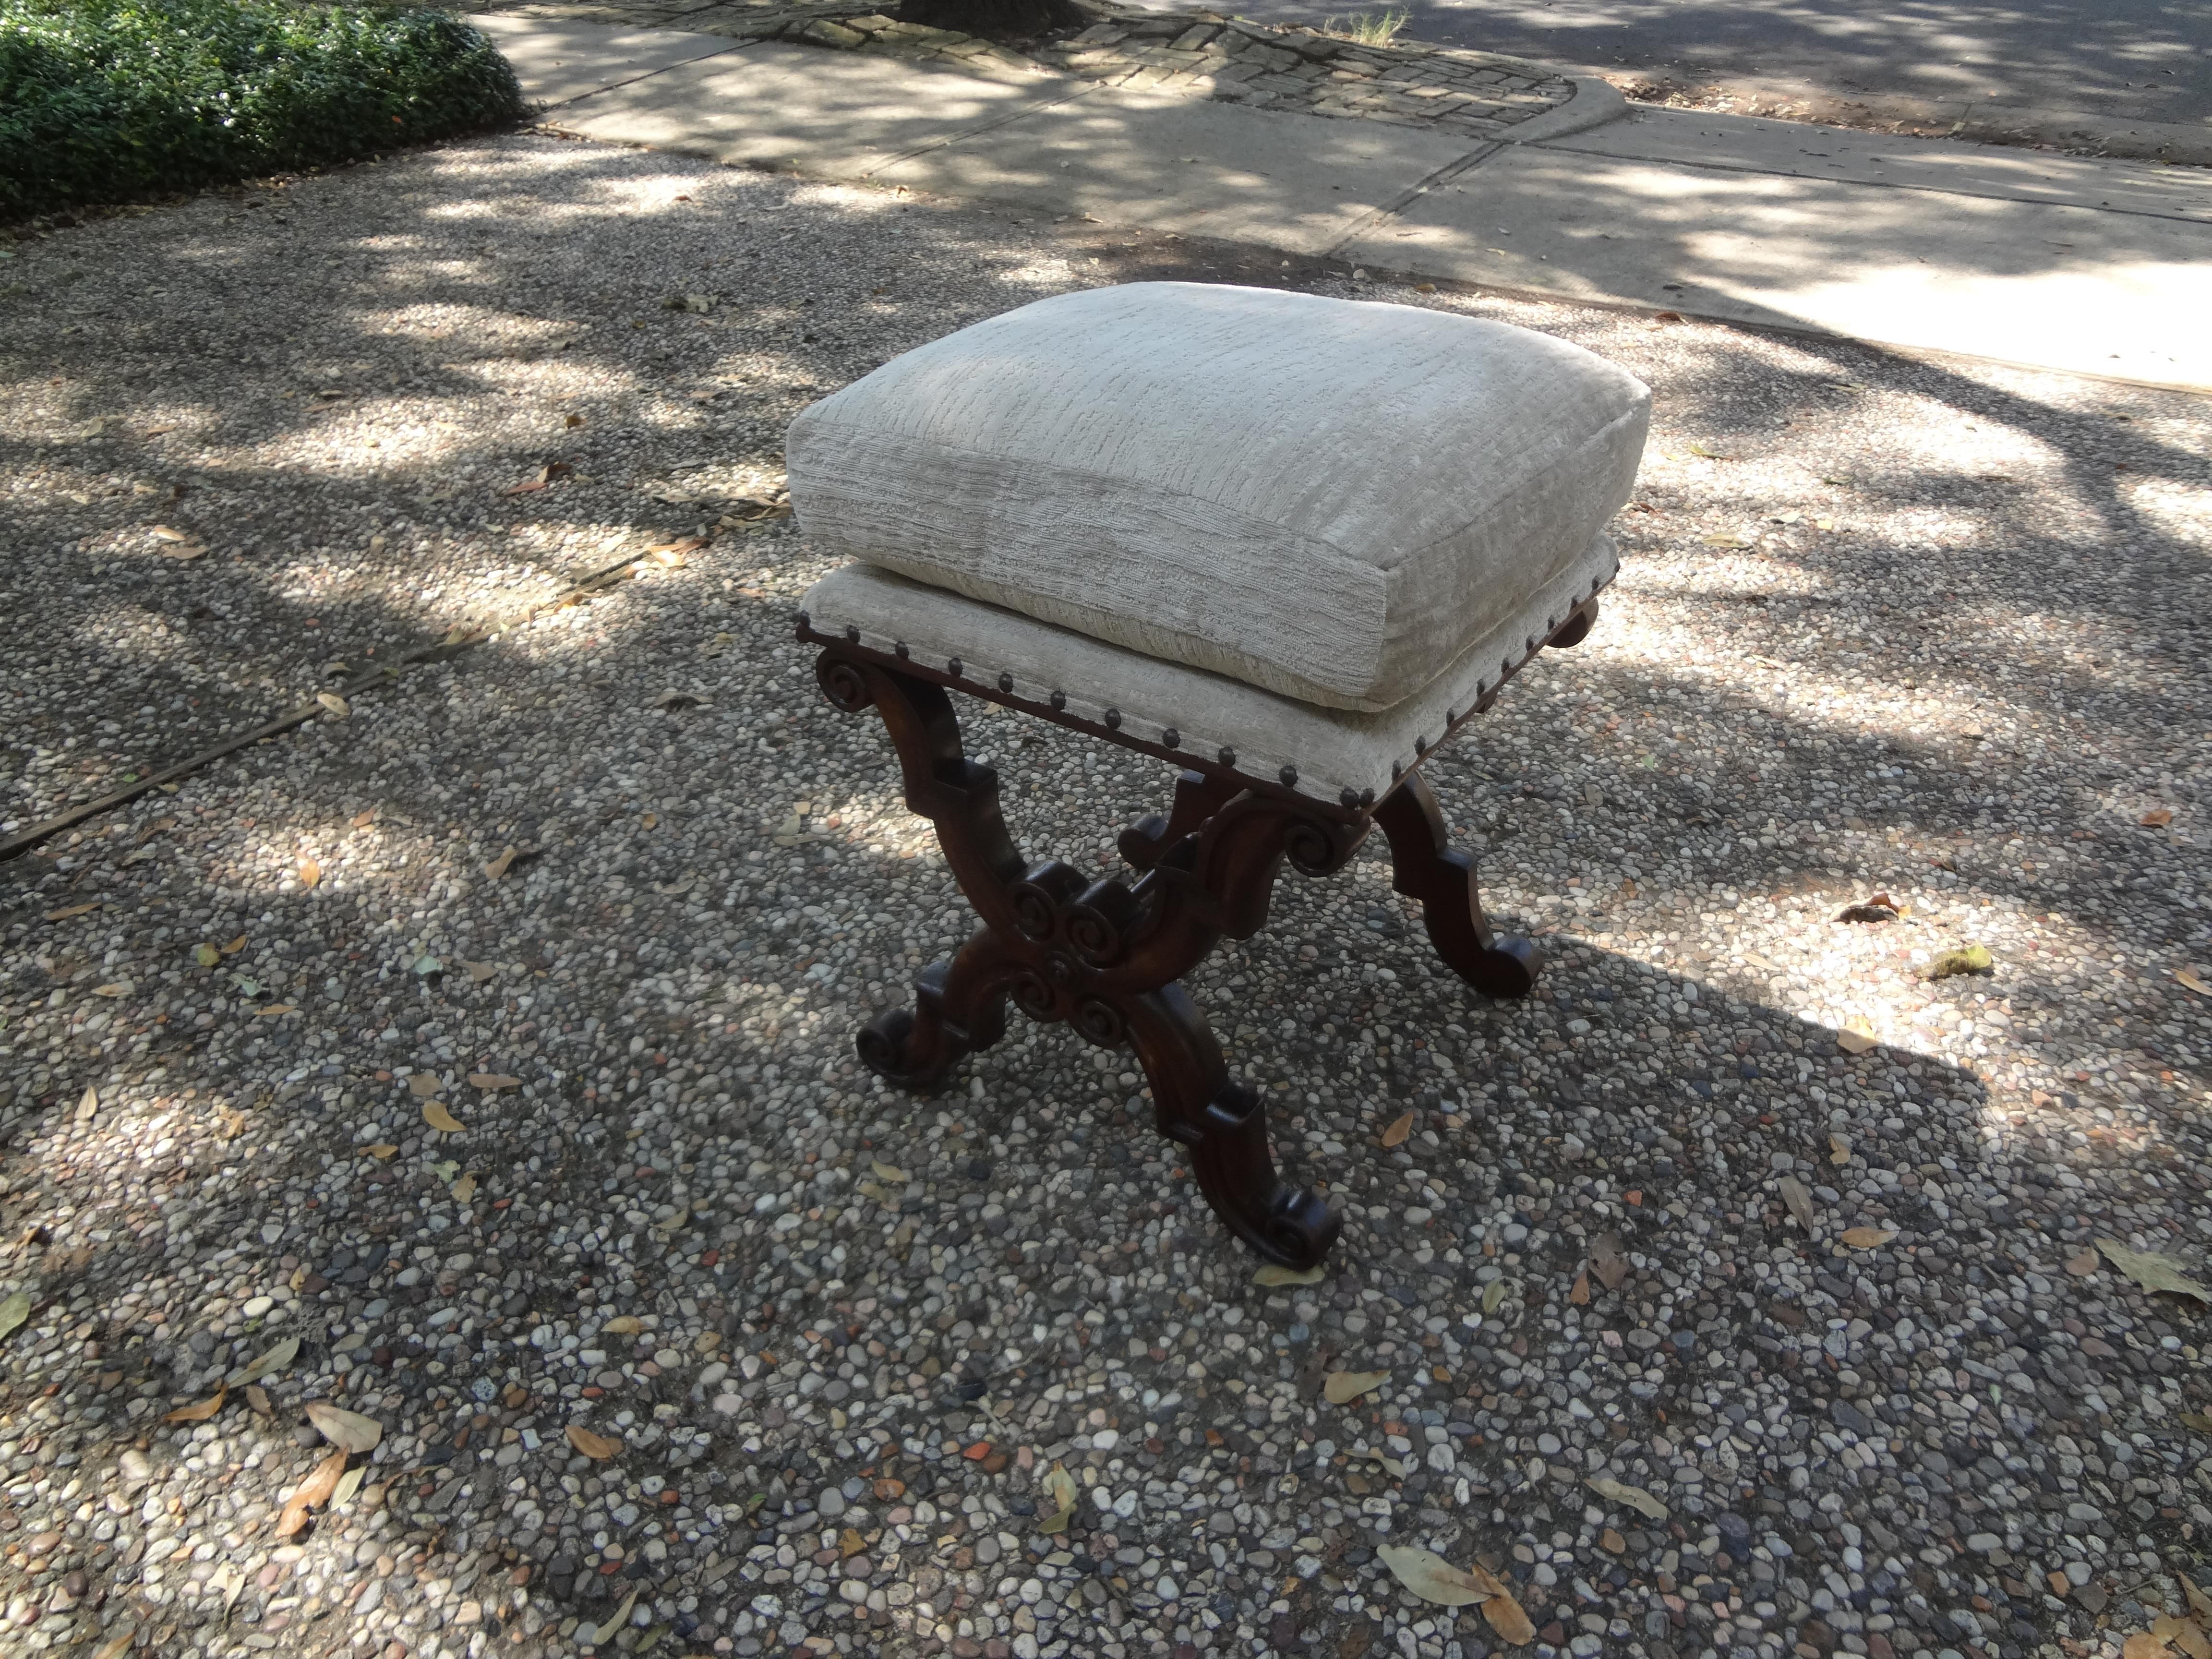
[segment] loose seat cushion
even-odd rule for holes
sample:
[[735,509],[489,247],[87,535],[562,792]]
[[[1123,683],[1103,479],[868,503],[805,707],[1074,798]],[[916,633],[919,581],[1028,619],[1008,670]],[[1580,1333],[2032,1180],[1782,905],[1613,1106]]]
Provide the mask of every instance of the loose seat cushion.
[[1234,287],[1146,283],[1055,296],[984,321],[902,356],[801,413],[787,438],[790,492],[801,526],[820,551],[867,563],[1097,639],[1334,709],[1378,712],[1412,696],[1583,562],[1632,489],[1648,425],[1650,393],[1634,376],[1566,342],[1507,325],[1419,309]]

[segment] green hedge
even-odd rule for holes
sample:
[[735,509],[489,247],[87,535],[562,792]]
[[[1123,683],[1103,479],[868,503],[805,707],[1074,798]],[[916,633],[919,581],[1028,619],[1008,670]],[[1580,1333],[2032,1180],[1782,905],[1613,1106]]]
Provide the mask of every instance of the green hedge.
[[81,204],[129,200],[277,171],[350,161],[398,143],[448,137],[516,119],[526,107],[510,66],[478,32],[446,14],[422,8],[306,8],[232,0],[0,0],[0,220],[21,217]]

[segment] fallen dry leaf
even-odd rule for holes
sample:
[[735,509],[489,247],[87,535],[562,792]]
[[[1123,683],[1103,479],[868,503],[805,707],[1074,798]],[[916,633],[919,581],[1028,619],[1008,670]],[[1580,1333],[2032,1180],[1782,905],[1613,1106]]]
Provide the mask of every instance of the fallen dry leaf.
[[518,849],[514,845],[508,845],[497,855],[482,866],[487,879],[496,881],[504,877],[516,856]]
[[1324,1382],[1324,1397],[1333,1405],[1346,1404],[1377,1388],[1389,1380],[1390,1373],[1387,1371],[1359,1372],[1336,1371],[1327,1374]]
[[1051,1514],[1038,1524],[1040,1532],[1053,1533],[1064,1529],[1071,1518],[1079,1493],[1075,1481],[1061,1465],[1055,1462],[1042,1484],[1042,1490],[1055,1506]]
[[63,921],[89,913],[101,908],[103,901],[94,901],[61,908],[45,913],[43,920],[51,922]]
[[1414,1113],[1409,1110],[1387,1126],[1381,1135],[1381,1145],[1386,1148],[1394,1148],[1404,1143],[1410,1134],[1414,1120]]
[[100,1647],[92,1654],[92,1659],[120,1659],[129,1650],[138,1633],[136,1626],[127,1626]]
[[1669,1512],[1667,1505],[1647,1490],[1621,1482],[1611,1477],[1595,1477],[1588,1480],[1586,1485],[1601,1496],[1636,1510],[1650,1519],[1662,1521],[1668,1519]]
[[2176,971],[2175,979],[2186,988],[2199,995],[2212,996],[2212,985],[2191,968],[2185,968]]
[[1808,1233],[1814,1228],[1817,1214],[1812,1196],[1808,1189],[1793,1176],[1784,1176],[1778,1183],[1780,1194],[1790,1213]]
[[1267,1287],[1320,1284],[1325,1276],[1324,1269],[1318,1265],[1303,1270],[1294,1270],[1279,1264],[1268,1263],[1258,1269],[1253,1281],[1254,1285]]
[[872,1160],[872,1171],[879,1181],[902,1183],[910,1181],[909,1173],[899,1167],[879,1160]]
[[408,1080],[410,1091],[417,1097],[428,1097],[438,1093],[442,1085],[434,1073],[421,1072],[412,1074]]
[[2186,1276],[2179,1262],[2156,1254],[2136,1251],[2113,1239],[2101,1238],[2096,1241],[2097,1249],[2117,1267],[2148,1292],[2167,1292],[2191,1297],[2212,1304],[2212,1292]]
[[594,1646],[604,1646],[627,1626],[632,1612],[639,1597],[640,1587],[634,1583],[627,1595],[615,1613],[605,1623],[592,1632]]
[[2099,1271],[2100,1258],[2095,1250],[2092,1249],[2084,1250],[2067,1259],[2064,1264],[2066,1271],[2072,1276],[2086,1277]]
[[1484,1602],[1491,1594],[1471,1574],[1455,1566],[1431,1551],[1416,1547],[1383,1545],[1376,1552],[1393,1575],[1415,1598],[1437,1606],[1457,1607]]
[[80,1098],[76,1109],[76,1120],[80,1122],[88,1121],[95,1115],[100,1102],[95,1085],[88,1085]]
[[280,1538],[291,1536],[306,1527],[309,1508],[327,1504],[335,1492],[340,1476],[344,1473],[348,1455],[344,1449],[336,1449],[322,1461],[287,1500],[277,1522],[276,1534]]
[[258,1384],[250,1384],[245,1390],[250,1407],[256,1415],[266,1419],[273,1415],[273,1406],[265,1389]]
[[617,1334],[635,1334],[642,1329],[641,1321],[638,1317],[631,1316],[618,1316],[605,1322],[602,1328],[605,1331]]
[[346,698],[333,691],[325,690],[318,693],[316,700],[323,708],[333,715],[341,719],[349,717],[350,705]]
[[0,1340],[3,1340],[27,1321],[33,1304],[31,1296],[27,1292],[20,1290],[9,1294],[0,1304]]
[[1507,1293],[1506,1283],[1503,1279],[1493,1280],[1486,1287],[1482,1299],[1482,1310],[1486,1315],[1495,1313],[1504,1299]]
[[367,1473],[366,1465],[349,1468],[341,1476],[331,1495],[329,1508],[343,1510],[350,1503],[361,1486]]
[[1850,1141],[1841,1134],[1832,1133],[1829,1137],[1830,1158],[1832,1164],[1841,1166],[1848,1164],[1852,1155],[1852,1149]]
[[312,858],[302,859],[298,867],[298,878],[303,888],[313,889],[319,885],[322,873],[319,862]]
[[219,1412],[226,1399],[228,1389],[227,1385],[219,1386],[215,1395],[204,1401],[173,1410],[164,1416],[166,1423],[197,1423],[210,1420]]
[[2147,811],[2139,818],[2139,823],[2144,827],[2163,828],[2170,824],[2173,817],[2172,810],[2160,807]]
[[477,1188],[477,1179],[473,1172],[463,1174],[453,1185],[450,1191],[456,1202],[465,1205],[470,1201]]
[[1632,1267],[1622,1249],[1621,1241],[1618,1234],[1608,1231],[1599,1235],[1591,1243],[1589,1267],[1607,1291],[1617,1290],[1628,1275]]
[[617,1455],[623,1448],[621,1440],[601,1436],[578,1425],[571,1424],[566,1426],[566,1437],[574,1449],[587,1458],[596,1461],[606,1461]]
[[1880,1045],[1869,1022],[1864,1017],[1854,1016],[1847,1021],[1838,1035],[1838,1047],[1845,1053],[1857,1054],[1867,1053]]
[[240,1386],[257,1380],[289,1366],[298,1354],[301,1339],[295,1335],[283,1339],[244,1367],[232,1373],[227,1380],[229,1386]]
[[1891,1242],[1898,1236],[1895,1230],[1872,1226],[1856,1226],[1844,1231],[1839,1237],[1842,1243],[1853,1249],[1864,1249],[1877,1248]]
[[485,962],[464,960],[463,966],[471,984],[478,984],[496,976],[498,970],[495,965]]
[[1568,1299],[1571,1304],[1578,1306],[1587,1305],[1591,1298],[1589,1273],[1586,1268],[1578,1273],[1570,1289]]
[[365,1146],[362,1150],[368,1155],[380,1160],[388,1159],[397,1154],[398,1147],[394,1143],[379,1143]]
[[434,1099],[426,1102],[422,1108],[422,1117],[429,1127],[445,1133],[457,1133],[464,1131],[464,1125],[453,1116],[442,1103]]
[[1468,1571],[1477,1585],[1487,1593],[1487,1599],[1480,1604],[1486,1620],[1500,1639],[1512,1645],[1524,1645],[1534,1640],[1536,1632],[1530,1619],[1505,1584],[1477,1563],[1471,1565]]
[[211,944],[203,943],[195,947],[194,958],[198,964],[204,967],[215,967],[220,962],[220,951]]
[[1993,960],[1988,950],[1978,944],[1945,951],[1932,960],[1927,971],[1927,978],[1936,980],[1954,976],[1989,972],[1993,969]]
[[2212,1435],[2212,1414],[2198,1412],[2185,1412],[2179,1414],[2178,1420],[2185,1426],[2198,1433]]
[[378,1420],[320,1401],[310,1402],[305,1408],[310,1422],[331,1444],[350,1453],[364,1454],[372,1450],[380,1443],[383,1431]]
[[471,1085],[482,1090],[494,1091],[521,1086],[522,1079],[510,1075],[485,1073],[470,1073],[467,1080]]
[[242,933],[236,936],[220,947],[221,954],[227,956],[234,955],[244,950],[248,942],[248,935]]

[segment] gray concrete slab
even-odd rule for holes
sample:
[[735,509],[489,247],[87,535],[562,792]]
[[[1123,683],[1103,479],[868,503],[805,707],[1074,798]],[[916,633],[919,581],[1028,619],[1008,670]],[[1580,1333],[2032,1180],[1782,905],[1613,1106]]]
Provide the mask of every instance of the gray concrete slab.
[[872,177],[951,195],[1013,202],[1058,213],[1086,214],[1101,221],[1251,242],[1302,254],[1319,254],[1433,173],[1474,153],[1467,139],[1374,122],[1274,113],[1160,94],[1104,89],[882,168]]
[[723,162],[771,166],[817,177],[861,178],[901,157],[1091,92],[1093,84],[1053,76],[986,77],[902,59],[763,42],[735,56],[690,64],[575,101],[556,112],[551,125],[580,136],[705,155]]
[[2212,314],[2212,228],[2167,216],[1586,154],[1537,145],[1506,149],[1338,250],[1344,256],[1429,276],[1678,310],[1686,314],[1830,332],[1881,343],[2197,388],[2212,388],[2212,333],[2197,320]]
[[1663,108],[1632,108],[1620,119],[1547,143],[1547,147],[1577,154],[1778,173],[1784,175],[2177,216],[2212,222],[2212,171],[2142,162],[2124,162],[1761,118]]
[[514,66],[526,97],[536,104],[553,107],[684,64],[744,50],[750,43],[720,37],[662,30],[618,29],[590,23],[485,14],[466,19],[491,40]]

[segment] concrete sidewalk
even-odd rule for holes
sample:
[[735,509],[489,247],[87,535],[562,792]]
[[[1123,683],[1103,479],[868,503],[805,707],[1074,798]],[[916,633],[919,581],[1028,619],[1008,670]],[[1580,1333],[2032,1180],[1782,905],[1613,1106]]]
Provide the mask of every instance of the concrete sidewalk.
[[474,19],[499,44],[555,130],[827,178],[872,182],[1346,260],[1388,270],[2203,390],[2212,383],[2212,173],[1666,109],[1628,109],[1595,90],[1501,138],[1477,143],[1430,129],[1262,110],[990,64],[968,68],[799,46],[509,16]]

